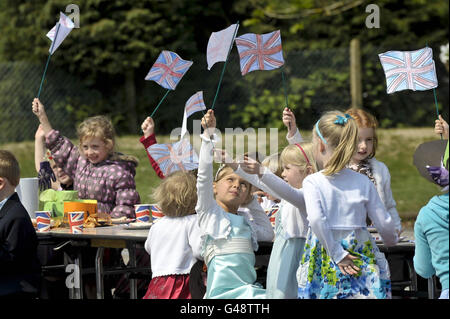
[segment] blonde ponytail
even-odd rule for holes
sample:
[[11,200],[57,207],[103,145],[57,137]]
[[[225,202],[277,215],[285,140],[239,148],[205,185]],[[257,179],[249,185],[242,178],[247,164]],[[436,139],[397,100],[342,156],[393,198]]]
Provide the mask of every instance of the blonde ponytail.
[[[345,114],[339,111],[331,111],[324,114],[321,118],[318,124],[318,128],[324,138],[327,142],[327,145],[333,149],[333,154],[326,164],[324,168],[323,174],[327,176],[337,173],[343,169],[350,161],[356,150],[358,141],[358,127],[354,120],[350,117],[346,117]],[[341,124],[334,123],[341,117]]]

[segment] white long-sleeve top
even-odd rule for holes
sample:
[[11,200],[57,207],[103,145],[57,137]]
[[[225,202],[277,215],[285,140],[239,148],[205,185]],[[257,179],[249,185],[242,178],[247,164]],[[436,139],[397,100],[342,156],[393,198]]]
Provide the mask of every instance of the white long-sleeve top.
[[346,168],[331,176],[326,176],[321,172],[315,173],[306,177],[303,182],[303,188],[309,223],[312,230],[326,250],[329,256],[338,264],[348,253],[342,246],[338,237],[340,230],[351,230],[366,227],[366,218],[368,214],[381,236],[386,246],[392,246],[396,244],[398,239],[394,221],[383,205],[373,183],[364,175]]
[[192,267],[198,259],[202,260],[201,253],[201,231],[198,225],[197,215],[193,214],[181,217],[173,217],[165,216],[151,226],[145,245],[145,249],[150,255],[152,274],[152,278],[154,277],[178,274],[189,274]]
[[396,203],[393,197],[391,187],[391,177],[388,169],[386,165],[379,161],[374,158],[370,158],[368,162],[372,170],[373,176],[376,182],[376,188],[382,202],[394,221],[396,230],[400,231],[402,227],[400,218],[396,207]]
[[260,179],[257,174],[249,174],[242,170],[239,165],[235,172],[240,176],[246,179],[256,187],[277,198],[281,199],[279,214],[281,214],[281,222],[284,232],[283,236],[285,239],[296,238],[306,238],[308,227],[308,223],[304,198],[302,189],[298,189],[294,188],[269,170],[267,167],[263,167],[264,171]]
[[[225,211],[222,207],[218,205],[214,197],[213,186],[213,171],[212,158],[213,142],[207,137],[200,135],[202,141],[199,153],[199,163],[197,177],[197,201],[196,210],[198,217],[199,225],[202,231],[202,244],[204,244],[207,236],[217,239],[227,239],[231,232],[231,223],[228,216],[230,213]],[[256,221],[251,221],[249,214],[244,213],[243,216],[251,229],[252,237],[252,246],[254,251],[258,251],[258,243],[257,230],[255,229]]]
[[[398,212],[396,208],[396,203],[393,197],[391,189],[391,177],[388,169],[386,165],[379,161],[374,158],[370,158],[368,162],[372,171],[373,176],[376,182],[376,188],[382,202],[389,213],[393,219],[396,226],[396,230],[400,231],[402,229],[401,220],[399,216]],[[303,142],[303,139],[297,128],[296,133],[291,137],[285,136],[289,144],[294,144]]]

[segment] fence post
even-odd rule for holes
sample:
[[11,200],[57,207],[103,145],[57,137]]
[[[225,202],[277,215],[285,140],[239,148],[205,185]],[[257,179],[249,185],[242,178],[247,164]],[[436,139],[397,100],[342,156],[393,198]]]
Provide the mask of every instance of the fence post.
[[360,43],[359,39],[355,38],[350,41],[350,78],[351,94],[351,98],[352,108],[362,108],[362,90],[361,67],[361,62]]

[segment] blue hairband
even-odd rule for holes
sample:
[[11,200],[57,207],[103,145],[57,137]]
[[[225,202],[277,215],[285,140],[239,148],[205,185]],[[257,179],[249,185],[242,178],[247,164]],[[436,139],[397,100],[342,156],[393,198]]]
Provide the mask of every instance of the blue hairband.
[[322,141],[326,144],[327,144],[327,142],[322,135],[319,129],[318,125],[320,121],[320,119],[316,122],[315,126],[316,132]]
[[[348,119],[352,119],[352,117],[348,114],[346,112],[345,117],[338,115],[337,114],[337,119],[332,123],[344,126],[348,121]],[[318,125],[320,121],[320,119],[316,122],[315,126],[316,132],[322,141],[326,144],[327,144],[327,142],[320,132]]]

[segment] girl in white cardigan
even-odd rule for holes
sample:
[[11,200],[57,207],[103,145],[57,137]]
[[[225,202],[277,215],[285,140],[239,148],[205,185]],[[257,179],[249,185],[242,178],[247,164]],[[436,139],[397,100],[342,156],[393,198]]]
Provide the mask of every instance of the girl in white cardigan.
[[201,256],[201,233],[195,211],[195,206],[197,201],[196,178],[191,172],[185,172],[177,171],[166,177],[155,191],[154,198],[165,215],[156,223],[152,225],[145,243],[145,249],[150,255],[152,278],[147,291],[143,299],[192,299],[189,287],[189,274],[192,267]]
[[[396,203],[393,197],[391,189],[391,177],[388,169],[386,165],[375,158],[376,149],[378,144],[378,139],[376,134],[377,122],[374,116],[361,109],[348,109],[345,113],[353,117],[358,126],[358,145],[356,151],[349,164],[348,168],[361,173],[367,175],[374,184],[381,199],[385,207],[395,222],[397,232],[400,234],[402,230],[401,220],[396,208]],[[288,129],[288,134],[286,138],[289,144],[301,143],[303,139],[296,125],[296,121],[294,113],[286,108],[283,112],[283,122]]]
[[314,158],[321,171],[306,177],[303,182],[303,190],[310,229],[307,238],[304,251],[297,274],[299,286],[299,298],[375,298],[379,299],[390,298],[391,294],[389,268],[385,257],[378,249],[366,226],[366,217],[369,216],[383,239],[386,246],[395,245],[398,239],[394,221],[383,205],[373,184],[367,177],[346,167],[356,150],[358,138],[358,128],[354,120],[347,114],[337,111],[332,111],[324,114],[315,125],[313,131]]

